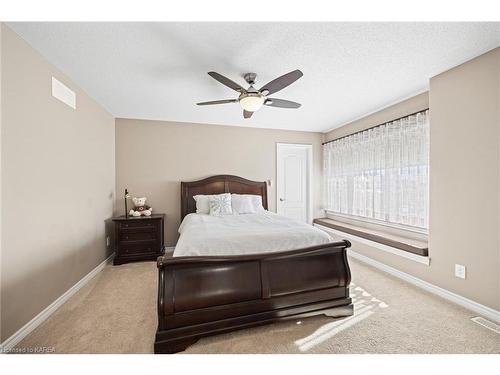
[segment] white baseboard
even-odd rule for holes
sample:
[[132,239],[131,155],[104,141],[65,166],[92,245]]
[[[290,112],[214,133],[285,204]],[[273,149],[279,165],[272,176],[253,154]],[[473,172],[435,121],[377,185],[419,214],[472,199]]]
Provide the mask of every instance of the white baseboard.
[[114,254],[112,254],[105,260],[96,267],[63,294],[30,321],[2,343],[0,345],[0,353],[7,353],[11,350],[23,339],[54,313],[54,312],[79,290],[84,286],[95,276],[104,269],[104,267],[112,261]]
[[358,253],[349,249],[348,254],[350,257],[354,258],[401,279],[429,292],[439,296],[449,301],[459,305],[484,317],[497,322],[500,322],[500,312],[491,308],[454,293],[401,271],[366,256]]

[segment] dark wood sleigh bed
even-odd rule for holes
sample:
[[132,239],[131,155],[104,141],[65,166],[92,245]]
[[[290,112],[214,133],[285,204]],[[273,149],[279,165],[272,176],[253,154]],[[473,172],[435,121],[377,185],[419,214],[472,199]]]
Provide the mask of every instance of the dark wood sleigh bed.
[[[292,319],[322,314],[333,317],[350,316],[353,312],[349,291],[350,271],[345,250],[350,246],[349,240],[317,246],[288,251],[247,255],[178,257],[164,256],[158,258],[158,328],[156,334],[154,348],[155,353],[173,353],[182,351],[202,337],[286,319]],[[218,194],[222,193],[253,194],[262,196],[263,206],[267,209],[267,186],[265,182],[250,181],[237,176],[217,175],[198,181],[181,183],[181,220],[188,214],[197,211],[193,196],[199,194]]]

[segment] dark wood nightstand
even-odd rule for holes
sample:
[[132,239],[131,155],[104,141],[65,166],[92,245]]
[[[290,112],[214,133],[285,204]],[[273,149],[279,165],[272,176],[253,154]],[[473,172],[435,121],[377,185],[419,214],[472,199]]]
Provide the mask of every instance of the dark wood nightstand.
[[114,265],[137,261],[151,261],[155,260],[164,253],[164,226],[165,214],[153,214],[148,217],[143,216],[139,217],[134,217],[130,216],[127,218],[123,216],[111,218],[114,224],[114,236],[113,247],[115,252]]

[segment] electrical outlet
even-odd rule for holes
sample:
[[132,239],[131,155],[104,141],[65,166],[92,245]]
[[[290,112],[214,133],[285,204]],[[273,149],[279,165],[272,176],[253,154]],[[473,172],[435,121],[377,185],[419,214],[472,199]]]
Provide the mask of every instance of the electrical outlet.
[[106,238],[106,246],[109,247],[110,245],[110,238],[108,235]]
[[457,278],[466,279],[466,266],[458,264],[455,264],[455,275]]

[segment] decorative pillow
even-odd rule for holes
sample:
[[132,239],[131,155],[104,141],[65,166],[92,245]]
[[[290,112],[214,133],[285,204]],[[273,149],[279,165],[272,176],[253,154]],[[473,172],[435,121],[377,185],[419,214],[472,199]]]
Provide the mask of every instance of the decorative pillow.
[[232,214],[231,199],[231,194],[227,193],[211,196],[209,196],[209,214],[213,216],[230,215]]
[[234,214],[247,214],[256,212],[255,206],[251,195],[231,194],[231,203]]

